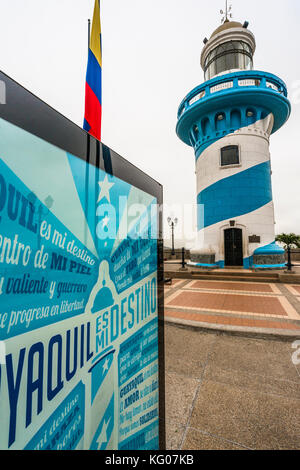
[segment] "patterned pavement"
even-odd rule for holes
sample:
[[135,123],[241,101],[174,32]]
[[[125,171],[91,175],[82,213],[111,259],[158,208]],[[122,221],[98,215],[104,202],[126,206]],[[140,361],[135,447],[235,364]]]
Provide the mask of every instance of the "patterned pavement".
[[258,329],[266,332],[292,334],[300,334],[300,285],[289,285],[270,283],[209,280],[194,280],[174,279],[171,286],[165,286],[165,317],[167,321],[195,326],[223,327],[233,329]]
[[268,450],[300,450],[300,365],[293,362],[294,339],[277,336],[266,336],[237,334],[212,330],[198,329],[168,323],[165,328],[166,360],[166,425],[167,449],[181,450],[241,450],[245,449]]

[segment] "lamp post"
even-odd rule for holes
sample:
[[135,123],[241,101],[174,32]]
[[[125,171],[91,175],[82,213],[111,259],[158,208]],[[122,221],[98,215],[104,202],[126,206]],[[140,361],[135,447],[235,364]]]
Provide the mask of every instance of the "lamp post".
[[171,227],[172,237],[172,251],[171,253],[173,257],[175,255],[174,240],[174,228],[177,224],[178,223],[178,219],[177,218],[173,219],[170,216],[167,220],[170,227]]

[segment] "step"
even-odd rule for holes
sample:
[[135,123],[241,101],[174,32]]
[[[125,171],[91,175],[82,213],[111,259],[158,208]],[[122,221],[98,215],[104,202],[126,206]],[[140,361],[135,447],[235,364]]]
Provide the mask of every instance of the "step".
[[204,274],[219,277],[217,276],[247,277],[253,277],[251,276],[258,278],[258,277],[265,278],[270,278],[270,277],[278,279],[280,274],[269,271],[267,272],[245,272],[241,271],[227,271],[229,272],[223,271],[220,272],[216,271],[203,271],[205,272],[192,271],[193,274]]
[[259,278],[233,277],[227,276],[214,278],[210,276],[202,275],[197,275],[199,274],[195,275],[192,275],[192,279],[207,280],[230,281],[237,282],[247,282],[268,283],[275,283],[279,282],[278,279],[270,278]]
[[[195,269],[190,267],[188,272],[194,275],[205,275],[210,276],[215,278],[218,277],[228,277],[226,276],[234,277],[259,278],[272,278],[278,280],[282,272],[275,272],[270,270],[266,272],[267,271],[254,271],[239,269],[233,270],[227,269],[219,270]],[[168,265],[165,264],[164,268],[165,272],[180,273],[181,276],[182,271],[177,270],[175,271],[168,269]]]

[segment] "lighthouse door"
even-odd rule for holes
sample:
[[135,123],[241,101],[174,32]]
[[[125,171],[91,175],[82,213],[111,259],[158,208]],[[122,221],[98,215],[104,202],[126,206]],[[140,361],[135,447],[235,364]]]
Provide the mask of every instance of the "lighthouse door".
[[240,229],[233,228],[225,230],[224,235],[225,257],[225,266],[243,266],[243,249],[242,230]]

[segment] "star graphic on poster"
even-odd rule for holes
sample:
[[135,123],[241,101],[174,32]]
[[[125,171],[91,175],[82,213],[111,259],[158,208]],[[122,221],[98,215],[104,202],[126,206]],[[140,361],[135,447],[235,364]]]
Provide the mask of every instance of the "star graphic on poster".
[[111,418],[110,418],[107,423],[104,419],[104,421],[103,426],[100,434],[96,442],[97,442],[98,446],[98,450],[100,450],[102,445],[103,444],[108,442],[107,431]]
[[98,183],[100,188],[100,191],[97,203],[99,203],[105,197],[110,204],[110,192],[109,194],[110,189],[114,186],[115,183],[111,183],[108,181],[108,177],[107,174],[102,182],[99,181]]
[[103,373],[104,375],[105,371],[109,371],[108,370],[109,361],[107,357],[103,365]]

